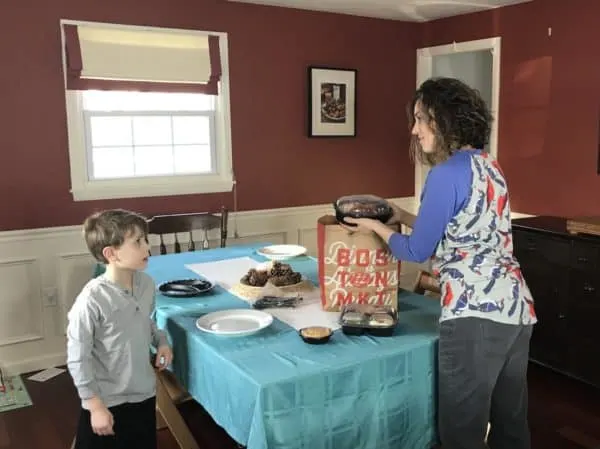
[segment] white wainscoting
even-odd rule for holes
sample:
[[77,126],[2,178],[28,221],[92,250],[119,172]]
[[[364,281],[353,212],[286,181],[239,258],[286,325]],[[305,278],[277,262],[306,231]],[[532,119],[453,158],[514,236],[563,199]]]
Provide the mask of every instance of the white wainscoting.
[[[8,372],[17,374],[64,364],[65,360],[65,338],[66,314],[76,296],[92,274],[95,262],[88,252],[82,237],[80,225],[40,229],[0,232],[0,284],[2,288],[0,295],[0,366]],[[230,213],[228,246],[256,242],[283,243],[296,243],[307,247],[309,253],[316,256],[316,222],[319,217],[333,212],[330,205],[311,206]],[[417,266],[405,263],[401,283],[411,285]],[[392,199],[400,206],[414,213],[415,203],[413,197]],[[212,247],[218,245],[218,232],[209,235]],[[194,235],[196,247],[200,247],[203,235]],[[180,235],[179,240],[184,249],[187,242],[187,235]],[[155,248],[154,253],[158,253],[158,242],[154,240],[150,242]],[[167,246],[173,243],[167,239]]]

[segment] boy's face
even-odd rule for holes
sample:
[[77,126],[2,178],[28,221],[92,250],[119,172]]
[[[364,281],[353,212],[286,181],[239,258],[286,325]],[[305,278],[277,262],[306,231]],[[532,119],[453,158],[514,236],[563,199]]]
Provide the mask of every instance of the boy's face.
[[111,254],[108,258],[109,262],[122,269],[137,270],[142,270],[146,268],[148,262],[149,252],[149,245],[147,241],[147,238],[140,229],[136,229],[135,231],[128,234],[125,239],[123,244],[118,248],[112,248]]

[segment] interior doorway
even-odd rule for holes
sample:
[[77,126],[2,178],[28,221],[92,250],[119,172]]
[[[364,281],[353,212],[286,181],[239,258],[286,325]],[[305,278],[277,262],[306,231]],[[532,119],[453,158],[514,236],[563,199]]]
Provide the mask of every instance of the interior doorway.
[[[490,140],[487,150],[496,158],[498,154],[497,147],[499,99],[500,83],[500,55],[501,37],[462,42],[456,42],[446,45],[417,49],[417,87],[428,78],[435,76],[445,76],[458,78],[480,91],[492,114],[493,118]],[[415,167],[415,202],[419,204],[420,196],[429,168],[416,162]]]

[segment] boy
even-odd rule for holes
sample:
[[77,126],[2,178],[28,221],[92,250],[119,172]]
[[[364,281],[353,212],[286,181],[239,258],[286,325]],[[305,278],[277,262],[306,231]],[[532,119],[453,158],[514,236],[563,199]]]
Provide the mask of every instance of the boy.
[[106,273],[88,282],[76,299],[68,315],[67,342],[67,364],[82,403],[82,409],[76,437],[76,448],[156,448],[155,393],[156,383],[155,374],[150,362],[149,353],[151,344],[157,349],[155,366],[162,371],[171,363],[172,353],[164,333],[158,330],[150,317],[154,307],[155,286],[153,280],[142,271],[147,265],[149,253],[147,221],[141,215],[123,210],[108,210],[91,215],[85,221],[83,229],[88,249],[95,258],[106,265]]

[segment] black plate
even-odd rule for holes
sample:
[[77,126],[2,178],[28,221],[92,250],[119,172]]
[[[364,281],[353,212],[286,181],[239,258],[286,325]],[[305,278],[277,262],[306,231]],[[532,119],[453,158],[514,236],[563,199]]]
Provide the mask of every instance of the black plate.
[[179,280],[174,280],[163,283],[159,285],[158,289],[161,294],[170,297],[192,297],[199,296],[208,292],[214,288],[214,284],[209,281],[201,279],[183,279]]

